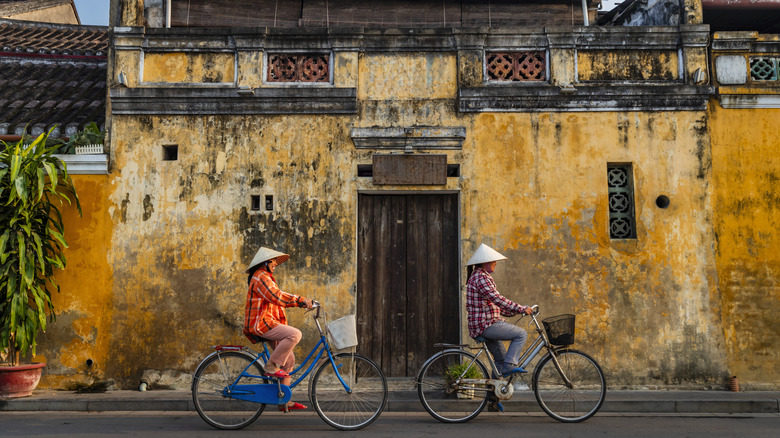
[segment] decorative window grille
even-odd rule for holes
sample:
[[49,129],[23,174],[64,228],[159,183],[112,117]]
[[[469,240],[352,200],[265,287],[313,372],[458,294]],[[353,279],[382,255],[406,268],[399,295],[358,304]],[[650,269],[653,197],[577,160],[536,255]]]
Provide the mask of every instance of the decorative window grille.
[[632,168],[630,164],[608,164],[609,226],[611,239],[632,239],[636,238],[634,199],[633,181]]
[[488,80],[499,81],[542,81],[546,79],[546,60],[544,51],[532,51],[528,52],[488,52],[485,57],[486,69]]
[[780,66],[780,58],[758,57],[750,57],[750,69],[751,79],[757,81],[778,81],[778,66]]
[[268,55],[268,65],[267,82],[329,82],[330,78],[329,71],[329,56],[324,54],[292,54],[279,53]]

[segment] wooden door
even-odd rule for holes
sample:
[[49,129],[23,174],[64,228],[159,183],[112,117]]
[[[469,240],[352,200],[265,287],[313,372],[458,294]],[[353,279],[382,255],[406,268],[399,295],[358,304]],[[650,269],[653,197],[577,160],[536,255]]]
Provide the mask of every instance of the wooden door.
[[360,194],[358,201],[358,261],[357,304],[359,352],[374,359],[382,368],[386,376],[415,376],[425,359],[435,352],[434,342],[459,342],[459,300],[458,199],[456,194],[410,194],[388,195]]

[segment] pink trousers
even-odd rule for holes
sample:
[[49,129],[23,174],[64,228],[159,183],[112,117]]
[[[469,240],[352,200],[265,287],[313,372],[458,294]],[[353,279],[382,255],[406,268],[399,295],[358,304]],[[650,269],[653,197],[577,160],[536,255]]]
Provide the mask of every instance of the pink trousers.
[[294,347],[298,344],[302,337],[302,332],[298,329],[288,325],[281,324],[262,334],[263,337],[272,341],[273,352],[270,356],[270,360],[289,373],[293,370],[295,363],[295,359],[293,351]]

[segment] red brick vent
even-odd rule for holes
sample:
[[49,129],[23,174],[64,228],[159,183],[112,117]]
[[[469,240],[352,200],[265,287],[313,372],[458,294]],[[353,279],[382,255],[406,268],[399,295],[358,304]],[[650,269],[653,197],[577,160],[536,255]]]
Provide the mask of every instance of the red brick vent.
[[329,82],[329,56],[321,54],[268,54],[268,61],[269,64],[267,82]]
[[546,79],[545,51],[534,51],[532,52],[490,52],[486,53],[486,68],[488,80],[507,81],[542,81]]

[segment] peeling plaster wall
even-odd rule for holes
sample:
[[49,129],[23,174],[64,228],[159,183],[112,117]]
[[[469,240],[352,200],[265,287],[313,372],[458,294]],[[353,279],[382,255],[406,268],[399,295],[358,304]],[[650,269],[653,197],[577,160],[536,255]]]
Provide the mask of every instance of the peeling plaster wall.
[[[115,166],[117,172],[108,210],[116,225],[110,256],[115,272],[113,298],[118,315],[113,322],[113,333],[133,333],[133,337],[114,337],[117,353],[111,373],[136,382],[145,370],[169,370],[190,373],[212,345],[220,343],[246,343],[241,331],[246,290],[245,269],[259,246],[275,247],[290,253],[292,257],[275,274],[283,290],[318,298],[341,317],[354,307],[354,239],[344,238],[355,233],[350,211],[354,210],[355,196],[343,188],[353,175],[353,150],[349,146],[347,125],[338,118],[306,118],[281,116],[264,118],[234,117],[173,118],[155,117],[114,119],[116,146]],[[250,195],[273,195],[275,207],[273,212],[250,212]],[[303,318],[303,312],[290,309],[291,323],[302,328],[309,343],[316,338],[313,326]],[[178,161],[162,161],[162,145],[178,144]]]
[[[461,164],[461,178],[449,178],[445,189],[461,192],[461,233],[465,258],[484,240],[509,257],[495,275],[503,293],[522,303],[540,303],[547,316],[568,311],[578,314],[578,346],[599,357],[613,386],[719,385],[727,376],[711,227],[711,166],[707,112],[608,112],[459,114],[455,111],[457,59],[452,53],[362,54],[357,59],[345,55],[359,84],[357,116],[114,116],[112,139],[116,139],[109,212],[114,228],[109,258],[114,272],[112,342],[117,354],[107,372],[130,387],[151,370],[171,370],[186,376],[214,343],[246,343],[241,333],[246,282],[243,270],[260,244],[278,248],[293,255],[276,276],[283,289],[318,298],[339,317],[355,309],[356,203],[358,190],[377,190],[369,179],[356,177],[356,164],[370,162],[372,151],[356,150],[348,132],[353,126],[465,126],[468,134],[461,151],[447,151],[448,162]],[[633,162],[638,232],[637,241],[613,241],[608,238],[606,171],[608,162]],[[301,312],[291,309],[291,322],[305,331],[299,354],[316,340],[314,329]],[[274,196],[273,212],[249,212],[251,195]],[[178,161],[163,161],[162,145],[178,145]],[[663,193],[672,199],[668,209],[655,207],[655,198]],[[427,190],[431,187],[388,187],[381,190]]]
[[74,206],[61,206],[66,240],[70,246],[63,251],[67,261],[65,270],[55,272],[55,277],[60,286],[60,294],[54,293],[52,299],[57,317],[55,322],[49,324],[47,331],[38,337],[38,355],[35,360],[47,363],[39,387],[74,388],[83,385],[91,385],[110,376],[106,371],[111,360],[113,334],[111,330],[112,321],[115,316],[112,292],[112,269],[107,258],[107,244],[111,239],[113,225],[107,213],[110,189],[108,175],[71,175],[82,207],[82,217]]
[[[780,190],[778,186],[780,163],[776,133],[780,117],[780,109],[724,109],[714,102],[711,106],[712,119],[713,180],[715,187],[715,232],[717,236],[717,251],[716,256],[722,300],[721,311],[729,360],[728,365],[729,374],[738,376],[741,384],[756,387],[777,387],[780,380],[777,374],[777,365],[780,361],[780,321],[776,315],[780,314],[780,238],[777,233],[780,226]],[[750,127],[750,129],[732,129],[736,126]]]

